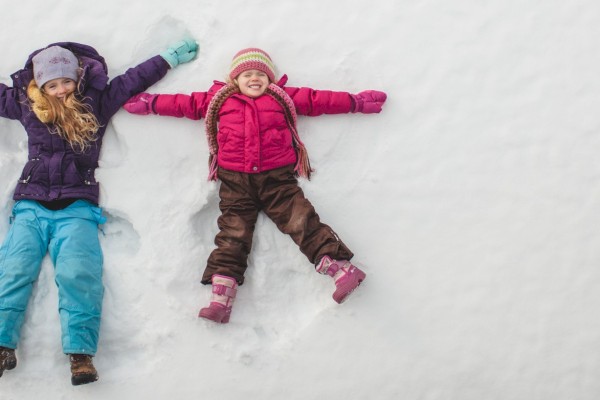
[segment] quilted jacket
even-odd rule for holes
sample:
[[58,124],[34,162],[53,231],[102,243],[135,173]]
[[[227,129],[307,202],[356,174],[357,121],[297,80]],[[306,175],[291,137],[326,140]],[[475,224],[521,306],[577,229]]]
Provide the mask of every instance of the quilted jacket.
[[98,204],[99,188],[94,176],[95,170],[98,166],[98,160],[103,137],[109,120],[130,97],[145,90],[163,77],[169,69],[168,63],[161,56],[155,56],[109,81],[106,63],[93,47],[71,42],[53,43],[47,47],[56,45],[69,49],[78,57],[83,71],[80,83],[82,90],[80,96],[84,103],[89,105],[101,126],[97,134],[98,140],[93,142],[88,150],[82,153],[74,151],[69,144],[58,135],[52,133],[53,127],[41,122],[32,110],[26,92],[28,85],[33,78],[33,68],[32,59],[41,49],[34,52],[29,56],[24,68],[12,74],[13,88],[0,83],[0,116],[19,121],[24,127],[28,136],[28,160],[19,179],[13,196],[14,200],[29,199],[47,201],[72,198],[85,199]]
[[[239,93],[233,95],[226,100],[219,111],[219,125],[217,137],[218,145],[218,165],[228,170],[247,173],[259,173],[295,163],[296,155],[292,140],[292,134],[287,125],[282,107],[270,95],[263,95],[257,98],[252,98]],[[292,99],[298,115],[316,116],[324,114],[337,114],[352,112],[353,102],[350,93],[306,88],[284,87],[288,77],[284,76],[278,83]],[[182,117],[197,120],[205,117],[209,103],[217,91],[226,84],[216,81],[207,92],[194,92],[189,95],[179,94],[159,94],[154,102],[154,112],[160,115]]]

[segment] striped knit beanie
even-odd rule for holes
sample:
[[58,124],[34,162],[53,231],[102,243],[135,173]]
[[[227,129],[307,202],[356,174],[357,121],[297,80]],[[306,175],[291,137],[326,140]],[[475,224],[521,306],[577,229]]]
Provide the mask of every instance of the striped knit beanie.
[[235,79],[240,73],[251,69],[255,69],[266,73],[272,83],[275,81],[275,67],[268,53],[258,48],[248,48],[240,51],[234,56],[231,65],[229,76],[231,80]]

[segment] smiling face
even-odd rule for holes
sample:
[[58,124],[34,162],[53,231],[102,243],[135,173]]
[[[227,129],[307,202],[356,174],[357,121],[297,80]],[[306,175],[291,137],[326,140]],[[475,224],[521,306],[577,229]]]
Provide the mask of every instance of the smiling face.
[[75,91],[76,87],[76,82],[69,78],[56,78],[58,79],[53,79],[47,82],[43,85],[43,89],[45,93],[49,95],[60,99],[64,99],[67,95]]
[[259,70],[252,69],[243,72],[234,80],[237,84],[239,88],[241,93],[249,97],[254,98],[261,96],[265,91],[270,83],[267,74]]

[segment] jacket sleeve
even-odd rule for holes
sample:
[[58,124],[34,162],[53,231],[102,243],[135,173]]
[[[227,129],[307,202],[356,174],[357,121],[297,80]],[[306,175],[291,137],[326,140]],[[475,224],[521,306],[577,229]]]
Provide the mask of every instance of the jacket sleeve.
[[169,69],[168,63],[160,56],[156,56],[134,67],[129,69],[124,73],[114,78],[104,90],[102,96],[100,103],[100,113],[103,119],[107,121],[111,117],[123,106],[128,99],[135,95],[144,91],[164,77]]
[[208,92],[194,92],[189,95],[181,94],[165,94],[157,95],[153,109],[155,113],[164,116],[171,116],[181,118],[183,117],[194,120],[198,120],[205,117],[210,99]]
[[284,90],[292,99],[299,115],[316,116],[324,114],[337,114],[350,113],[355,105],[349,92],[340,92],[325,90],[317,90],[309,88],[303,88],[285,87]]
[[21,106],[22,100],[19,99],[21,92],[15,88],[9,87],[4,84],[0,84],[0,117],[3,117],[16,120],[20,119],[22,114],[22,110]]

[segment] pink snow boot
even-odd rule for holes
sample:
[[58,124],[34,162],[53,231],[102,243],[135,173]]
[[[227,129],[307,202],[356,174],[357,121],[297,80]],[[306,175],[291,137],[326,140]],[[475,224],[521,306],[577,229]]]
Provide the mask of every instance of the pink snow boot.
[[334,278],[336,289],[332,297],[338,304],[344,302],[347,298],[361,283],[365,279],[366,274],[347,260],[337,260],[333,259],[328,256],[324,256],[316,266],[316,271],[322,274],[328,275]]
[[228,323],[229,321],[233,303],[237,290],[237,282],[231,277],[216,274],[212,276],[212,298],[209,306],[201,309],[198,317],[200,317],[211,320],[218,323]]

